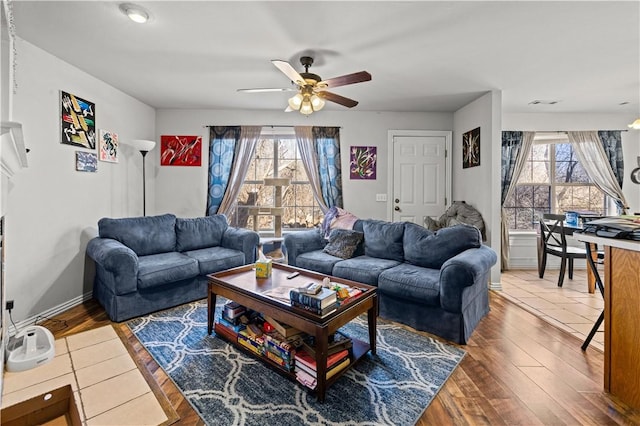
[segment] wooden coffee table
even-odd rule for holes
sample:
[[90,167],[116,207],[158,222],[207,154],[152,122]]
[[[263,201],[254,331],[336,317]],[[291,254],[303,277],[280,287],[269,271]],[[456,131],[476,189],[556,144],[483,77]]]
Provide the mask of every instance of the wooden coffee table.
[[[325,275],[286,265],[274,263],[271,278],[256,278],[254,266],[248,265],[209,275],[208,306],[208,334],[212,335],[216,300],[218,295],[234,301],[248,308],[269,316],[315,337],[316,347],[317,381],[316,390],[318,401],[323,402],[327,387],[370,350],[373,355],[376,351],[376,322],[378,311],[376,287],[371,286],[335,277],[329,276],[330,281],[365,290],[359,297],[340,306],[334,311],[323,316],[292,306],[285,298],[289,288],[301,287],[311,281],[321,283]],[[368,318],[369,343],[353,338],[353,356],[348,367],[326,380],[328,338],[341,327],[366,311]],[[245,352],[257,357],[289,378],[296,380],[295,373],[285,371],[266,357],[259,357],[247,350],[236,342],[232,342]],[[288,280],[286,276],[295,271],[299,272],[298,276]]]

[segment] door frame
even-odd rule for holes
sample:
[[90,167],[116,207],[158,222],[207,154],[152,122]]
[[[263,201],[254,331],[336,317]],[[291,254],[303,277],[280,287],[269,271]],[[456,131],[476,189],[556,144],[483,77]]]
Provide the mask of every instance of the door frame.
[[388,130],[388,147],[387,151],[389,155],[388,168],[387,194],[389,194],[387,198],[387,204],[386,208],[387,220],[391,221],[393,217],[393,209],[394,167],[394,147],[393,145],[395,137],[409,136],[420,137],[445,137],[445,212],[452,202],[451,194],[452,164],[452,157],[451,153],[452,145],[452,131],[420,130]]

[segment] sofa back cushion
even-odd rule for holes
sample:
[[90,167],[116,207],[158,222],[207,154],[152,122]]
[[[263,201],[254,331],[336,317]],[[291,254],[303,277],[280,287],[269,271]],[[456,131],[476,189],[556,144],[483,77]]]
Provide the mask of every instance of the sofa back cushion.
[[477,248],[481,246],[481,235],[479,230],[475,227],[470,225],[462,224],[440,229],[439,231],[433,232],[419,225],[411,223],[406,223],[405,225],[403,241],[405,261],[411,264],[428,268],[439,269],[445,261],[470,248]]
[[403,244],[404,222],[391,222],[376,220],[362,220],[364,235],[364,247],[366,256],[399,261],[404,261]]
[[172,214],[164,214],[164,215],[127,218],[103,218],[98,221],[99,236],[103,238],[110,238],[118,241],[131,249],[139,256],[175,251],[176,245],[176,234],[175,230],[176,216]]
[[192,218],[177,218],[176,223],[177,251],[181,252],[203,248],[216,247],[221,245],[222,237],[228,226],[226,215],[218,214],[204,217]]

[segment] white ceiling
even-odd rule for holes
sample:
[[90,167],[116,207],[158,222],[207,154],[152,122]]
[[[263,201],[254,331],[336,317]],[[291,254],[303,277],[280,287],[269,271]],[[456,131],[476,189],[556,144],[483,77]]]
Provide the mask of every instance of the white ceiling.
[[[260,2],[182,1],[143,1],[135,3],[146,8],[153,18],[145,25],[132,23],[119,9],[119,2],[87,1],[13,1],[16,35],[156,108],[268,109],[283,110],[291,93],[238,93],[235,89],[255,87],[288,87],[291,82],[270,63],[271,58],[287,60],[300,72],[299,58],[304,53],[315,57],[316,62],[310,70],[325,79],[362,70],[372,73],[372,81],[333,89],[335,93],[361,101],[356,110],[379,111],[454,111],[492,89],[502,90],[503,112],[581,112],[638,114],[640,110],[640,1],[571,1],[567,2],[475,1],[351,2],[317,1]],[[558,100],[556,105],[528,105],[533,100]],[[327,103],[329,109],[342,110],[343,106]]]

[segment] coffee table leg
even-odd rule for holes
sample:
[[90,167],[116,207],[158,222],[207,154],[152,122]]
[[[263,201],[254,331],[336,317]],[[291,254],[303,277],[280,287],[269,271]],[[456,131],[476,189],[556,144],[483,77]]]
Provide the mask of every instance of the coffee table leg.
[[328,330],[325,328],[317,327],[315,335],[316,365],[317,381],[316,392],[317,390],[317,398],[319,402],[324,402],[325,398],[326,388],[327,353],[328,351]]
[[213,330],[213,325],[215,309],[216,299],[216,294],[212,292],[211,288],[209,288],[208,293],[208,335],[211,335]]
[[377,294],[373,298],[373,305],[368,311],[368,321],[369,341],[371,354],[376,355],[376,333],[378,310],[378,305]]

